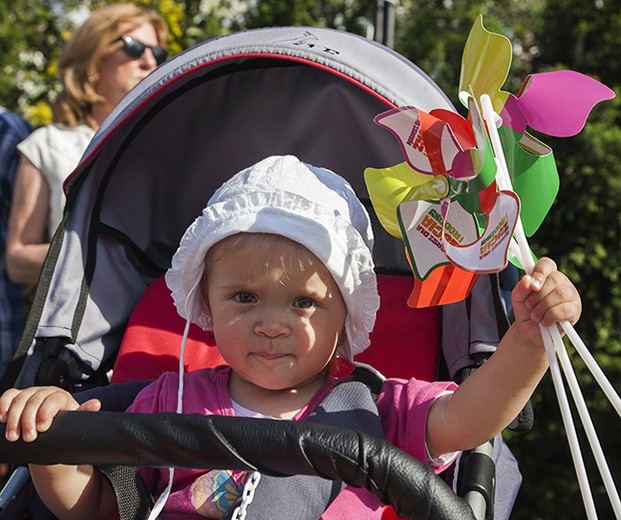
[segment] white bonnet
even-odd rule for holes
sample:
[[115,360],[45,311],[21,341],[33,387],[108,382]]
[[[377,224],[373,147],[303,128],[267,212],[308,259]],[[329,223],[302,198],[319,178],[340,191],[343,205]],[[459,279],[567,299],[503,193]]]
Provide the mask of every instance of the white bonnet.
[[369,346],[369,334],[373,328],[379,301],[372,257],[373,236],[368,214],[347,181],[329,170],[309,165],[292,156],[273,156],[265,159],[233,176],[216,191],[200,215],[184,233],[166,276],[166,280],[179,315],[207,330],[212,329],[211,316],[205,313],[200,288],[205,255],[211,246],[228,236],[242,232],[269,233],[281,235],[302,244],[323,262],[337,283],[347,308],[345,328],[346,337],[339,349],[339,354],[350,359]]

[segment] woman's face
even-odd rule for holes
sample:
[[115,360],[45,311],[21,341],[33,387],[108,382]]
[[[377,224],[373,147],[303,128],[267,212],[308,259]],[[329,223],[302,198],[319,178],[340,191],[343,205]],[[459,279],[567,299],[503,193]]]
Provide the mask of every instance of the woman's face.
[[[99,76],[96,91],[106,99],[104,103],[111,110],[136,84],[156,68],[157,63],[151,49],[147,48],[139,58],[132,58],[120,47],[102,58],[98,67]],[[156,30],[149,22],[138,26],[125,25],[120,27],[119,36],[128,36],[148,46],[159,46]]]

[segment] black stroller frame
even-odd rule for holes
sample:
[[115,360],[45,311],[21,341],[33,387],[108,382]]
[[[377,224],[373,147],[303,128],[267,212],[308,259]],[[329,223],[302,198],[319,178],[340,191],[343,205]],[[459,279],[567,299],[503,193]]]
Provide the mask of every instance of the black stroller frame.
[[[67,202],[64,219],[52,240],[27,325],[15,357],[2,379],[2,388],[52,384],[80,392],[106,385],[129,315],[145,288],[168,268],[181,234],[202,208],[215,188],[237,171],[271,154],[294,154],[304,161],[330,168],[348,179],[373,216],[362,173],[367,166],[380,167],[401,162],[402,152],[390,134],[373,123],[373,117],[391,107],[413,105],[427,112],[435,108],[454,109],[449,100],[424,72],[391,49],[361,37],[332,29],[284,27],[248,31],[207,41],[167,61],[124,98],[100,128],[66,186]],[[444,336],[453,338],[464,332],[464,345],[452,345],[450,375],[479,362],[473,354],[486,358],[493,350],[508,322],[500,303],[500,287],[496,276],[482,277],[471,300],[442,311],[451,314],[451,326],[462,325]],[[472,457],[488,469],[471,471],[463,461],[460,472],[471,474],[458,487],[461,496],[470,496],[470,508],[449,498],[444,490],[423,500],[425,511],[386,489],[375,490],[401,513],[420,518],[466,518],[472,507],[476,518],[492,518],[495,478],[493,458],[498,458],[502,442],[482,446]],[[0,445],[6,462],[75,462],[111,463],[110,457],[98,458],[90,448],[75,446],[68,461],[62,432],[85,428],[93,436],[118,420],[113,412],[90,413],[62,414],[50,432],[31,445]],[[375,225],[376,242],[374,256],[379,271],[410,275],[403,251],[403,244]],[[332,457],[344,443],[339,441],[331,453],[301,457],[317,461],[310,470],[301,462],[292,471],[322,471],[325,476],[372,487],[378,484],[367,464],[361,476],[351,469],[328,472],[324,457]],[[226,467],[265,467],[274,474],[287,474],[288,469],[262,461],[254,463],[238,452]],[[102,448],[120,464],[146,464],[131,458],[134,447],[123,453],[110,447]],[[420,468],[412,470],[417,486],[425,487],[436,478]],[[384,445],[375,448],[379,461],[400,456]],[[236,429],[215,417],[210,429]],[[361,446],[344,442],[356,455],[371,442],[365,439]],[[163,465],[186,464],[150,456],[146,458]],[[267,442],[266,433],[257,425],[256,436]],[[378,472],[383,477],[394,473],[394,467]],[[411,464],[400,461],[398,474]],[[486,316],[484,320],[470,319],[472,313]],[[447,506],[427,504],[446,500]]]

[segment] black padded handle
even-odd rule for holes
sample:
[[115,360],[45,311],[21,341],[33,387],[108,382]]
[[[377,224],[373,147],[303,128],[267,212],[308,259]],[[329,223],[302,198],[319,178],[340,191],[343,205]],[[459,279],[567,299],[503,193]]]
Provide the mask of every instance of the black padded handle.
[[303,422],[172,413],[146,414],[110,412],[60,412],[50,429],[31,444],[20,441],[10,443],[4,439],[4,424],[0,430],[0,459],[7,463],[120,465],[162,467],[213,468],[248,471],[256,470],[272,476],[315,475],[334,480],[341,480],[351,486],[367,488],[385,503],[393,506],[399,515],[416,519],[453,520],[475,519],[471,509],[430,467],[414,459],[385,440],[362,434],[357,431]]

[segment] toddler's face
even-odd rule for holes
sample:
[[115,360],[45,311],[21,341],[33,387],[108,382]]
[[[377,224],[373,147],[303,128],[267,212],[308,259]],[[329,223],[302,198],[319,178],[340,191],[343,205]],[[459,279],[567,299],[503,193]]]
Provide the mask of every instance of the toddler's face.
[[241,378],[261,388],[271,390],[291,389],[315,382],[334,354],[344,327],[346,307],[336,283],[322,263],[307,250],[295,242],[272,235],[258,235],[262,240],[246,239],[254,235],[240,235],[234,247],[228,247],[226,239],[213,247],[208,256],[205,293],[213,322],[214,333],[221,355]]

